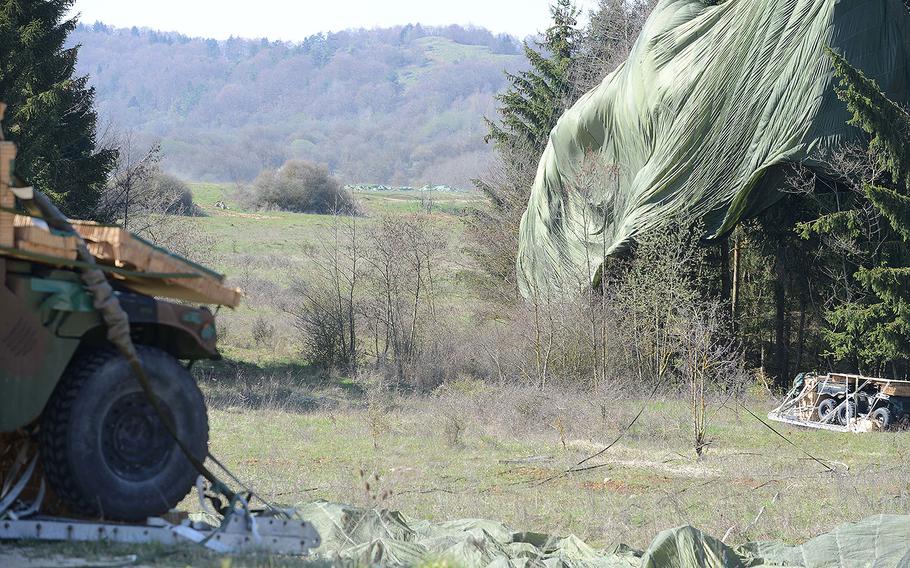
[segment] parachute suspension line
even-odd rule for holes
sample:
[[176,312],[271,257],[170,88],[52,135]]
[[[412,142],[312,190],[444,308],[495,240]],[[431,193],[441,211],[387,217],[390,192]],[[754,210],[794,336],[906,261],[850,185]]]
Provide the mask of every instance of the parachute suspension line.
[[644,402],[636,415],[618,434],[607,446],[591,455],[581,460],[574,465],[559,473],[536,483],[535,485],[540,486],[555,480],[563,478],[573,473],[577,473],[602,468],[608,464],[598,464],[587,466],[583,466],[588,462],[602,455],[616,445],[635,424],[643,414],[665,380],[666,376],[657,381],[654,385],[648,397]]
[[749,409],[741,402],[739,402],[740,407],[771,431],[786,442],[814,461],[818,463],[831,473],[837,473],[837,471],[827,464],[821,459],[816,457],[795,443],[758,416]]

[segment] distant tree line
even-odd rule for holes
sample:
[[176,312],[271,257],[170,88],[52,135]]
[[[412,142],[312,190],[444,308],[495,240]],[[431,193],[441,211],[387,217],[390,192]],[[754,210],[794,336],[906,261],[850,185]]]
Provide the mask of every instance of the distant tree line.
[[314,35],[299,43],[234,38],[218,41],[144,29],[118,29],[98,23],[78,26],[66,42],[70,46],[81,45],[77,66],[79,74],[88,75],[97,93],[98,112],[120,129],[132,131],[137,143],[162,142],[164,168],[196,181],[250,182],[263,170],[297,159],[323,164],[347,183],[381,183],[395,185],[443,184],[467,188],[491,157],[490,148],[482,142],[484,127],[476,117],[494,112],[494,95],[507,83],[502,70],[515,71],[524,65],[516,39],[479,28],[458,26],[436,27],[413,25],[373,30],[356,30]]

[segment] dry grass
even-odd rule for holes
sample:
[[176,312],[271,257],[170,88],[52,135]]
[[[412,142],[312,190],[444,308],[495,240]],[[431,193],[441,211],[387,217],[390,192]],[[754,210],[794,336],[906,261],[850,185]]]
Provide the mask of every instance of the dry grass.
[[[576,392],[555,386],[543,391],[508,383],[523,359],[506,348],[530,326],[515,325],[501,333],[484,333],[463,314],[481,303],[459,278],[464,265],[461,208],[474,207],[476,198],[437,205],[434,222],[450,231],[450,249],[457,252],[443,265],[445,305],[439,311],[451,313],[452,325],[438,332],[451,348],[442,354],[482,366],[499,387],[463,379],[447,380],[445,387],[420,395],[383,391],[381,381],[355,380],[319,372],[300,363],[300,339],[283,308],[293,278],[309,269],[307,253],[332,222],[325,217],[282,213],[261,217],[213,208],[212,203],[224,195],[224,188],[206,186],[196,197],[210,216],[183,220],[215,240],[212,262],[248,292],[244,307],[219,314],[222,350],[228,360],[194,367],[210,406],[212,452],[271,501],[292,504],[321,499],[400,510],[410,516],[438,521],[469,517],[492,518],[518,529],[560,534],[573,533],[599,547],[622,542],[644,548],[660,530],[690,523],[732,544],[755,540],[803,541],[842,523],[882,512],[910,514],[910,436],[900,433],[849,435],[779,427],[794,444],[822,460],[832,472],[780,438],[729,400],[709,400],[706,422],[708,446],[699,460],[692,448],[691,402],[681,393],[666,393],[651,402],[607,392]],[[103,558],[138,552],[140,565],[221,566],[221,560],[197,549],[166,550],[96,545],[42,546],[35,554]],[[421,205],[412,195],[364,196],[367,226],[385,213],[414,213]],[[562,473],[616,439],[644,405],[647,411],[616,445],[588,464],[597,468],[567,475]],[[294,560],[244,557],[233,560],[233,566],[300,565]],[[745,404],[761,417],[773,404],[768,398],[753,395]],[[0,546],[0,563],[10,557]]]
[[[700,460],[692,450],[688,402],[669,398],[649,402],[511,387],[495,388],[468,382],[419,398],[387,395],[379,402],[348,387],[324,385],[299,387],[309,395],[273,396],[270,404],[251,407],[239,393],[233,404],[223,385],[204,384],[211,399],[219,401],[212,412],[213,450],[268,498],[290,504],[318,499],[350,503],[364,493],[360,470],[381,475],[384,507],[401,510],[410,516],[438,521],[469,517],[496,519],[516,529],[562,534],[573,533],[598,546],[624,543],[644,548],[660,530],[689,523],[719,537],[730,531],[729,544],[758,540],[802,541],[844,522],[883,512],[909,513],[910,438],[900,432],[854,436],[781,427],[784,435],[829,465],[833,473],[788,444],[731,402],[711,405],[708,427],[709,448]],[[596,469],[565,475],[561,473],[616,438],[644,404],[646,413],[611,450],[584,465],[597,465]],[[761,416],[771,401],[753,398],[748,404]]]
[[[782,440],[732,402],[715,401],[707,407],[707,454],[699,460],[692,449],[691,411],[683,393],[650,402],[644,415],[618,444],[593,463],[600,467],[540,484],[611,442],[645,403],[604,394],[574,393],[554,388],[544,392],[508,385],[495,387],[462,380],[427,395],[393,395],[370,384],[320,374],[299,364],[299,339],[280,307],[293,276],[307,270],[307,253],[332,221],[324,217],[280,213],[267,220],[241,218],[207,205],[223,195],[223,188],[207,187],[197,197],[211,216],[194,220],[218,241],[219,264],[250,294],[247,307],[220,315],[224,351],[233,362],[196,369],[211,405],[213,451],[270,498],[287,504],[323,498],[347,503],[363,496],[361,471],[381,474],[382,491],[392,490],[384,504],[413,516],[438,520],[476,516],[501,520],[516,528],[577,535],[599,546],[622,542],[644,547],[660,529],[689,523],[734,542],[763,539],[802,540],[842,523],[880,512],[910,513],[910,437],[900,433],[850,436],[780,427],[795,444],[827,462],[834,474]],[[450,232],[450,248],[458,253],[448,260],[445,298],[454,313],[479,302],[457,277],[464,264],[462,218],[445,204],[433,218]],[[387,213],[413,213],[421,206],[413,195],[363,195],[366,226]],[[489,346],[475,331],[452,349],[470,354],[490,367],[514,365],[509,357],[486,361],[511,339],[492,335]],[[769,399],[752,397],[747,404],[760,417],[773,405]],[[476,196],[462,205],[476,207]]]

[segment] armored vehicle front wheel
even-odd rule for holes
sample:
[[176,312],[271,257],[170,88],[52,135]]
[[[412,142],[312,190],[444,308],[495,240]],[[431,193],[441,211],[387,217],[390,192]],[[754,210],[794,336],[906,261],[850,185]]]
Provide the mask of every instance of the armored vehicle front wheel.
[[890,427],[891,421],[891,414],[890,409],[883,407],[873,410],[869,417],[875,424],[879,430],[886,430]]
[[[59,497],[77,513],[111,520],[138,521],[167,512],[183,499],[192,487],[197,473],[175,442],[134,376],[126,359],[112,348],[101,348],[81,355],[71,363],[43,412],[41,428],[41,450],[46,478]],[[136,346],[152,387],[180,438],[196,458],[203,460],[207,454],[208,422],[203,397],[188,371],[166,352],[150,347]]]

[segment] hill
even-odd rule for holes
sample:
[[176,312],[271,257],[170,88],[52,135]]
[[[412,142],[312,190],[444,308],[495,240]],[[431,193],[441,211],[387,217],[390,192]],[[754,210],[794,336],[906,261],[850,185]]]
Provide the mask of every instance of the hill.
[[78,73],[90,75],[100,113],[116,132],[131,131],[135,145],[162,141],[165,168],[180,176],[201,181],[245,181],[291,157],[323,163],[346,182],[403,185],[441,184],[464,187],[479,173],[492,150],[482,140],[485,129],[480,117],[494,113],[494,94],[505,86],[503,70],[514,70],[523,64],[517,40],[481,29],[459,27],[427,28],[418,25],[374,30],[359,30],[317,35],[297,44],[233,38],[217,41],[143,29],[115,29],[100,23],[79,26],[69,41],[81,45]]

